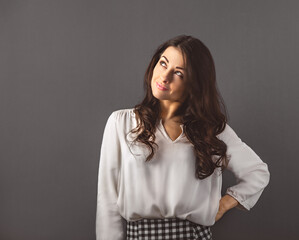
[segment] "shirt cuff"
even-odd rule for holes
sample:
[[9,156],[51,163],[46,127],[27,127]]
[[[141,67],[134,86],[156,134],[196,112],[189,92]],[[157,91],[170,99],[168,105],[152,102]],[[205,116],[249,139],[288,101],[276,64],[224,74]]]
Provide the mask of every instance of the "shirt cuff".
[[236,194],[233,190],[229,189],[226,191],[226,195],[227,194],[234,198],[238,201],[238,205],[236,207],[237,209],[245,211],[249,211],[251,207],[247,204],[245,200],[244,200]]

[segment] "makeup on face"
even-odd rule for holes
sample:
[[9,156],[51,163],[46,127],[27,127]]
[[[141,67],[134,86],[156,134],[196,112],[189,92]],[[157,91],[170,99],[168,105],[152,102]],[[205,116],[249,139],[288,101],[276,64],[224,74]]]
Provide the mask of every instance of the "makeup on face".
[[157,82],[156,81],[156,86],[159,90],[163,91],[167,91],[168,89],[167,88],[162,86],[162,85]]

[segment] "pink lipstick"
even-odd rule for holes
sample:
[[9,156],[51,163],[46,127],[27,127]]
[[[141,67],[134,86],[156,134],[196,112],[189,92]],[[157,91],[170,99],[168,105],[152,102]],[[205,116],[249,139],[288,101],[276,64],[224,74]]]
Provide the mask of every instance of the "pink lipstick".
[[156,85],[158,89],[164,91],[168,90],[168,89],[164,87],[157,82],[156,81]]

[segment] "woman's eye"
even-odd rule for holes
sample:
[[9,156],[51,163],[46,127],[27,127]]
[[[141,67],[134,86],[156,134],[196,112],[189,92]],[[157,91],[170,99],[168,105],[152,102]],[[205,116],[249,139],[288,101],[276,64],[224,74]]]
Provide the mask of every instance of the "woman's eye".
[[179,72],[179,76],[183,78],[183,74],[181,72],[177,71],[178,74]]
[[160,61],[160,65],[164,66],[163,65],[163,62],[165,65],[165,62],[164,61]]

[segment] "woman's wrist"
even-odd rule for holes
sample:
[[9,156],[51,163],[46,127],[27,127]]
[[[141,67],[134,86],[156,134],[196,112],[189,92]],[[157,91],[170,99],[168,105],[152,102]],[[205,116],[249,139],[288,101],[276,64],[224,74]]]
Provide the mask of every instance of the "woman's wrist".
[[227,211],[237,206],[239,203],[236,199],[231,196],[227,194],[226,194],[221,198],[220,203],[220,207],[225,211]]

